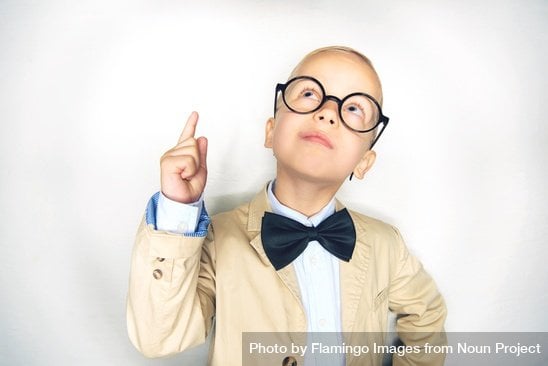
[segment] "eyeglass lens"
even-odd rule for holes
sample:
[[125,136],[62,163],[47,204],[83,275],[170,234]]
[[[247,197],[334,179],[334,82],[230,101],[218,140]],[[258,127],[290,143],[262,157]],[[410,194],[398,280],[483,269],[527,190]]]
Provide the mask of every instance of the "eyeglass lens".
[[[289,108],[299,113],[310,113],[320,108],[325,101],[325,95],[323,87],[315,81],[307,78],[297,78],[287,84],[283,95],[284,101]],[[340,116],[345,123],[350,127],[356,130],[362,131],[374,128],[378,122],[380,113],[378,108],[372,99],[362,94],[358,94],[344,98],[340,107]]]

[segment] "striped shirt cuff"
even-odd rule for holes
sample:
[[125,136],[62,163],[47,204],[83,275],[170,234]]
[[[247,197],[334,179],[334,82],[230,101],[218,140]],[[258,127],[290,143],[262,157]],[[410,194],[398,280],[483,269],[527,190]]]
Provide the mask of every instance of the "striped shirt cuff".
[[[196,230],[192,232],[187,232],[180,234],[189,237],[206,237],[210,220],[209,216],[205,207],[203,201],[200,208],[200,212],[197,225],[196,226]],[[158,231],[158,223],[157,219],[158,209],[158,205],[160,198],[161,193],[159,191],[153,195],[149,201],[145,212],[145,216],[147,225],[153,225],[154,229]],[[183,221],[185,220],[183,217]]]

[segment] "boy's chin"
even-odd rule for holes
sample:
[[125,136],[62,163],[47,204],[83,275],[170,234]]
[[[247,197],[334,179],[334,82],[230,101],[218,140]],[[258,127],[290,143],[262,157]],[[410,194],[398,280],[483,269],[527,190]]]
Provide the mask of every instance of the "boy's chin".
[[304,181],[320,185],[328,185],[339,186],[351,175],[343,172],[326,171],[326,170],[316,168],[309,166],[305,167],[299,168],[286,172],[287,176]]

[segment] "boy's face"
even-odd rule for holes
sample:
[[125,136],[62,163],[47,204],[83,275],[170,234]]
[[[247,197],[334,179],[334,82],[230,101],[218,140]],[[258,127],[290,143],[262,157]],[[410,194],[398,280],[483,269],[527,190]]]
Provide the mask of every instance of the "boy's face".
[[[277,160],[278,174],[287,174],[320,183],[340,184],[352,173],[360,179],[375,161],[375,152],[368,150],[375,132],[361,133],[352,131],[344,126],[340,119],[337,103],[329,99],[318,111],[307,114],[298,114],[290,111],[283,102],[279,103],[276,117],[268,120],[266,127],[265,146],[272,149]],[[376,74],[363,60],[352,54],[336,51],[327,51],[312,56],[305,60],[294,73],[294,76],[310,76],[320,81],[328,95],[333,95],[341,99],[354,92],[363,92],[372,96],[377,100],[381,100],[381,88]]]

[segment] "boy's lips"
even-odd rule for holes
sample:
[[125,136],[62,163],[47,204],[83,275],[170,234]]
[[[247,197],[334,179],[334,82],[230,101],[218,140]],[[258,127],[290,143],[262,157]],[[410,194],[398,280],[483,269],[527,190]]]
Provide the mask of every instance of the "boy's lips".
[[299,137],[307,141],[320,144],[330,149],[333,149],[333,145],[331,141],[328,136],[321,132],[317,131],[307,131],[299,133]]

